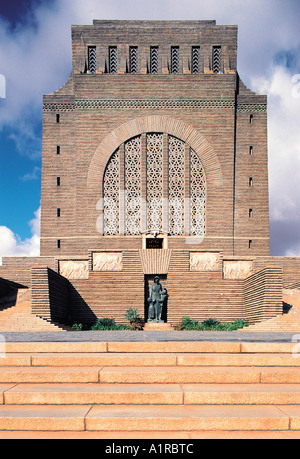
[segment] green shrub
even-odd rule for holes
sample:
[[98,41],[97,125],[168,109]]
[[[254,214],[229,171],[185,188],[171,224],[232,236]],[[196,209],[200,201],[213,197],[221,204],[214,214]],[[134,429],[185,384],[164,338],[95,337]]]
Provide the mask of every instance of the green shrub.
[[92,326],[91,326],[90,330],[125,330],[129,328],[127,325],[121,324],[116,324],[115,319],[113,318],[99,318],[96,323]]
[[217,320],[213,318],[208,318],[210,319],[205,319],[202,323],[202,325],[209,328],[219,326],[220,324],[221,323]]
[[127,311],[125,315],[125,317],[130,323],[130,329],[133,330],[142,330],[144,325],[143,321],[139,316],[138,310],[136,308],[130,307]]
[[83,331],[83,325],[84,324],[80,323],[75,322],[72,326],[72,329],[81,331],[82,329]]
[[242,328],[250,326],[249,325],[247,322],[242,319],[236,319],[238,320],[226,325],[229,325],[229,330],[232,331]]
[[192,330],[198,327],[199,326],[199,322],[197,321],[193,321],[190,317],[184,316],[186,317],[183,317],[180,325],[180,329]]
[[174,329],[179,330],[184,330],[207,331],[234,331],[241,328],[248,326],[248,323],[241,319],[237,319],[236,321],[229,323],[221,323],[216,319],[212,318],[206,319],[200,323],[196,320],[193,320],[189,317],[182,317],[181,323]]
[[125,318],[131,323],[136,322],[139,317],[139,314],[137,309],[132,307],[130,307],[127,311],[125,315]]
[[181,322],[178,327],[175,327],[176,329],[181,330],[198,330],[200,326],[199,322],[197,320],[193,320],[189,317],[188,316],[184,316],[181,321]]

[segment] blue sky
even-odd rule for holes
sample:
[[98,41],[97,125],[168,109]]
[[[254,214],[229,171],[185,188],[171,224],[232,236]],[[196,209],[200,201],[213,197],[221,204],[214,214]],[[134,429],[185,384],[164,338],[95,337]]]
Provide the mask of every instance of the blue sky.
[[243,81],[254,91],[268,95],[269,171],[271,254],[300,256],[300,31],[300,0],[179,0],[96,0],[11,0],[0,4],[0,256],[39,255],[39,233],[42,133],[42,96],[58,89],[67,79],[71,70],[71,24],[91,24],[93,19],[216,19],[217,24],[238,24],[239,30],[238,71]]

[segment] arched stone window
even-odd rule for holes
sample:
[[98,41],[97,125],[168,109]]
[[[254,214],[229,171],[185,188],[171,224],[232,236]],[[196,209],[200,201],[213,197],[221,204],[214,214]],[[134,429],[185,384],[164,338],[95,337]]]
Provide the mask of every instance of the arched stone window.
[[171,235],[188,235],[205,236],[206,184],[206,179],[203,166],[196,152],[185,142],[174,136],[157,132],[150,132],[133,137],[123,143],[111,156],[105,168],[103,181],[104,215],[103,235],[113,235],[122,234],[133,235],[150,232],[167,233]]

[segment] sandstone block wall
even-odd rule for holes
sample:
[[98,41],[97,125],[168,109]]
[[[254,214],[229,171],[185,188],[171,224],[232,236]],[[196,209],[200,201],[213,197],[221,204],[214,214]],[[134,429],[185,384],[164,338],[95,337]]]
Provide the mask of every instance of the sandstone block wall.
[[283,285],[282,280],[282,268],[276,268],[268,267],[270,268],[265,268],[253,274],[243,281],[244,285],[244,313],[247,320],[251,323],[264,320],[283,313],[282,292]]
[[0,277],[4,278],[17,283],[21,285],[26,288],[31,286],[31,267],[47,266],[52,269],[56,270],[56,263],[55,258],[50,256],[51,257],[2,257],[2,266],[0,266]]
[[300,288],[300,257],[258,257],[254,259],[254,270],[260,270],[267,266],[269,267],[280,268],[282,269],[283,283],[284,288]]
[[67,323],[71,308],[69,297],[69,293],[71,289],[71,285],[67,279],[51,269],[47,267],[39,267],[37,268],[32,268],[31,274],[32,282],[31,312],[34,314],[50,321],[62,323]]

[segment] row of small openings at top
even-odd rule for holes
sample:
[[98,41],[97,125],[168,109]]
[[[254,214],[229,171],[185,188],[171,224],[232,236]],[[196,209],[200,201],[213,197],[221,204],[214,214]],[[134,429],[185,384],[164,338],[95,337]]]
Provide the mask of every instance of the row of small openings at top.
[[[126,73],[136,74],[140,73],[140,65],[139,50],[138,46],[130,46],[128,56],[126,60]],[[118,72],[118,46],[109,46],[107,55],[105,61],[104,73],[117,74]],[[147,62],[147,73],[154,74],[160,73],[159,56],[160,53],[159,46],[150,46]],[[168,70],[170,74],[176,74],[181,73],[180,48],[179,46],[171,46],[170,51],[170,57],[168,61]],[[201,51],[200,46],[192,46],[189,62],[189,71],[194,74],[201,73]],[[85,66],[84,73],[96,73],[97,69],[97,46],[87,46],[87,60]],[[221,46],[213,46],[211,57],[209,64],[211,70],[215,73],[222,73]]]

